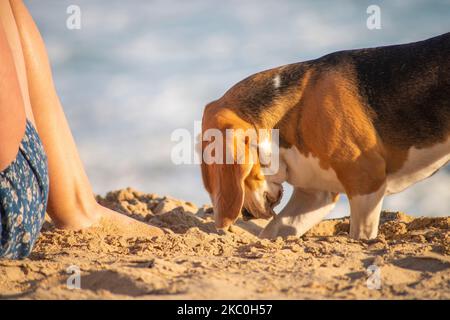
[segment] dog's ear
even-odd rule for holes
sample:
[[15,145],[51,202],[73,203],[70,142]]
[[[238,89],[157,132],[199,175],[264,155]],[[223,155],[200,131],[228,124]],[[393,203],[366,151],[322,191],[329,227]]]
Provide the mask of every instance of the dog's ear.
[[[248,149],[249,143],[248,139],[240,133],[235,133],[235,128],[246,129],[250,125],[228,110],[221,110],[208,118],[208,111],[204,113],[202,128],[203,137],[202,146],[202,159],[201,166],[203,182],[206,189],[209,193],[213,204],[215,220],[217,228],[226,228],[232,224],[238,217],[242,209],[244,202],[244,182],[252,167]],[[207,131],[212,128],[217,134],[213,140],[207,138]],[[213,142],[216,148],[212,152],[208,153],[208,148],[210,148]],[[213,161],[206,159],[208,154],[212,155]],[[227,137],[227,130],[232,129],[232,134]],[[230,162],[229,155],[234,155]],[[239,161],[242,160],[242,154],[244,157],[244,161]],[[244,152],[238,153],[238,149]]]
[[214,214],[216,226],[218,228],[227,228],[237,219],[242,209],[244,201],[244,181],[247,174],[243,165],[235,164],[212,164],[208,165],[202,162],[202,174],[204,183],[206,188],[210,194],[214,209]]

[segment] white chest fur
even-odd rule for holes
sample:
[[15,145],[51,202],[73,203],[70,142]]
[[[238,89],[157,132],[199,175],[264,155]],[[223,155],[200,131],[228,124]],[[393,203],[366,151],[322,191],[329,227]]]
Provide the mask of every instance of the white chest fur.
[[337,177],[335,172],[330,168],[325,170],[319,166],[319,159],[310,155],[306,157],[300,153],[296,147],[292,147],[288,149],[284,148],[280,148],[280,153],[282,161],[286,164],[287,170],[287,174],[286,181],[296,187],[308,189],[312,189],[337,192],[344,192],[343,186],[342,186]]
[[418,149],[413,147],[409,150],[407,159],[400,170],[392,174],[387,176],[387,194],[391,194],[400,192],[417,182],[418,182],[430,176],[450,160],[450,137],[446,142],[438,144],[428,148]]

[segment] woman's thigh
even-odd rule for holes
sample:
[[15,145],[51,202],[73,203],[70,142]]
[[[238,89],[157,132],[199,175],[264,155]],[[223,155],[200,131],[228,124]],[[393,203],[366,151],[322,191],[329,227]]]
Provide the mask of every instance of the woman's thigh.
[[[25,131],[25,114],[24,105],[12,52],[5,31],[4,24],[0,16],[0,105],[0,171],[4,170],[16,157],[20,143]],[[1,5],[5,3],[10,3],[7,1],[0,1]],[[3,8],[0,7],[1,14]]]
[[29,92],[27,75],[24,56],[19,32],[15,18],[11,7],[9,1],[0,1],[0,22],[2,26],[4,34],[12,56],[13,66],[15,70],[17,80],[19,87],[19,91],[24,111],[28,120],[36,127],[34,116],[32,110]]
[[8,1],[0,1],[0,145],[0,258],[22,258],[27,256],[31,251],[42,225],[46,208],[48,193],[48,178],[47,159],[40,140],[32,122],[34,118],[31,112],[23,54],[16,24]]

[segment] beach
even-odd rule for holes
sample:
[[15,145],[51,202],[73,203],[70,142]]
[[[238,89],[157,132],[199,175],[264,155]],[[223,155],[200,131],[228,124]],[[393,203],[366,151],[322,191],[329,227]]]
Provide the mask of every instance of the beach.
[[[412,217],[400,212],[383,212],[378,238],[370,241],[358,241],[348,238],[349,220],[344,218],[323,221],[304,236],[261,240],[256,236],[268,221],[254,220],[246,222],[239,220],[228,232],[219,232],[215,229],[211,206],[198,206],[192,203],[154,194],[148,194],[128,188],[108,193],[105,197],[97,196],[100,203],[143,222],[159,226],[167,232],[163,237],[153,238],[119,236],[107,229],[95,227],[81,231],[68,231],[56,229],[48,218],[30,257],[20,261],[0,260],[0,298],[7,299],[450,299],[450,217]],[[74,281],[74,274],[79,274],[79,279]]]

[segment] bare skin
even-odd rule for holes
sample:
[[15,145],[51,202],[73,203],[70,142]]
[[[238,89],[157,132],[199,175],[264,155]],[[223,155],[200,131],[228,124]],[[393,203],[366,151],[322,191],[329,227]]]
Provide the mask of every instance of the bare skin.
[[4,169],[14,160],[25,129],[25,117],[34,124],[42,141],[48,158],[50,183],[50,190],[47,211],[57,227],[76,230],[94,226],[106,227],[115,232],[138,236],[158,236],[163,234],[162,229],[144,224],[99,205],[96,201],[89,181],[80,158],[72,135],[54,86],[50,65],[43,40],[31,16],[21,0],[0,1],[0,76],[0,170]]

